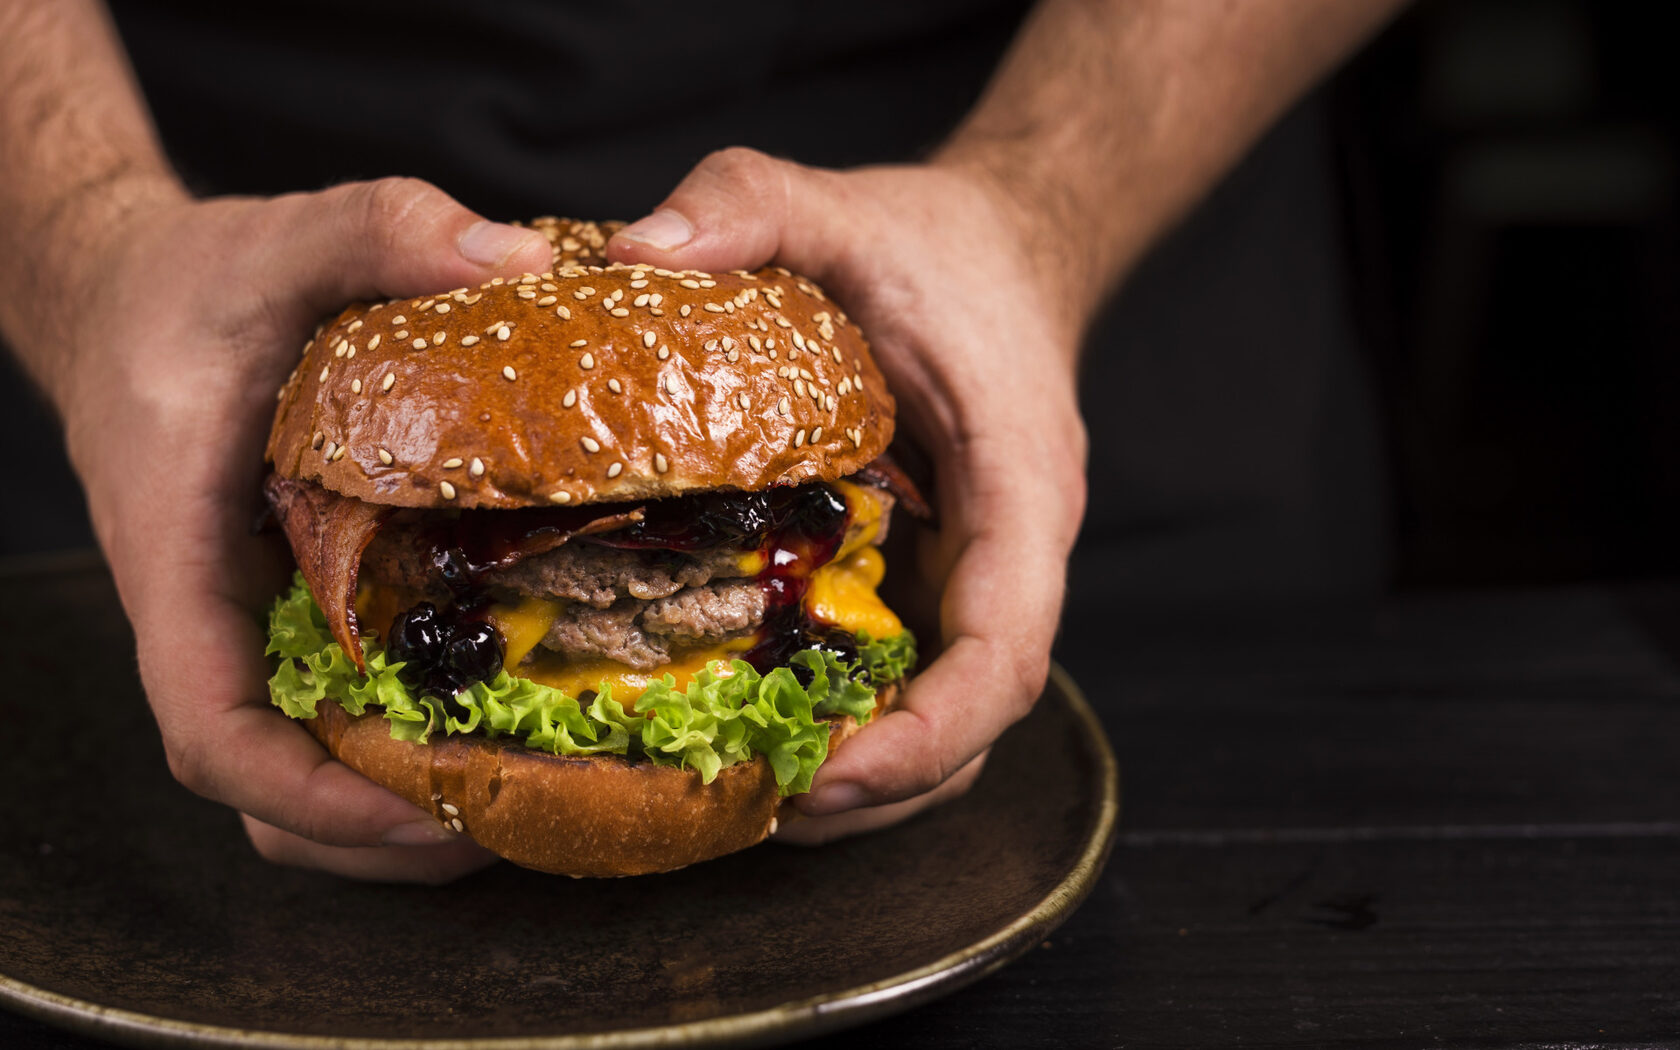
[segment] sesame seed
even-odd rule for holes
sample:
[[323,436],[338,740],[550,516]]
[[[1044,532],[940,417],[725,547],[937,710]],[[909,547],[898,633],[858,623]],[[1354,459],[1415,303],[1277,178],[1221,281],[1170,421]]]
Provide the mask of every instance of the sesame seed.
[[485,472],[485,466],[481,458],[475,456],[472,459],[469,468],[469,475],[475,478],[482,477]]
[[773,350],[777,347],[777,343],[775,337],[770,337],[765,340],[764,345],[769,349]]
[[645,279],[646,275],[646,271],[642,269],[636,269],[632,271],[631,276],[632,281],[640,281]]
[[618,317],[627,317],[630,312],[628,308],[617,307],[610,310],[611,316]]
[[591,286],[582,286],[579,290],[583,297],[587,298],[596,294],[596,289]]
[[521,277],[519,282],[521,285],[532,284],[536,283],[539,279],[536,274],[526,273]]
[[482,334],[489,335],[493,333],[497,330],[506,325],[505,321],[499,320],[491,324],[484,329]]
[[429,344],[425,338],[418,337],[413,340],[412,345],[413,349],[418,350],[423,350],[427,348]]
[[778,402],[778,411],[781,415],[786,416],[790,415],[791,403],[790,399],[784,394]]
[[794,390],[796,395],[801,398],[806,397],[806,388],[803,379],[794,378]]
[[739,405],[742,410],[747,410],[749,407],[749,400],[748,395],[744,392],[739,394],[737,400]]
[[362,381],[358,378],[352,380],[351,389],[353,394],[360,394],[362,391]]
[[648,305],[651,298],[649,294],[644,292],[643,294],[639,295],[634,299],[632,304],[634,307],[641,308]]
[[679,283],[681,287],[692,289],[699,289],[701,286],[699,282],[691,278],[684,278]]
[[726,358],[730,363],[734,363],[738,361],[740,351],[732,349],[727,353]]
[[715,339],[707,341],[704,345],[704,349],[709,352],[714,352],[718,350],[719,345],[719,341]]
[[837,402],[835,396],[831,394],[826,396],[826,400],[825,404],[826,410],[832,413],[835,410]]
[[755,352],[761,352],[763,348],[763,345],[760,339],[755,335],[749,335],[749,344]]
[[505,341],[509,339],[511,335],[511,327],[504,325],[496,330],[496,338],[500,341]]
[[622,471],[624,465],[620,462],[615,462],[609,466],[606,474],[609,479],[616,478]]
[[460,811],[458,807],[452,804],[446,802],[441,805],[443,811],[452,817],[458,816]]
[[657,334],[650,330],[643,333],[642,341],[645,348],[652,349],[655,345],[657,341]]
[[406,340],[409,338],[411,333],[406,328],[398,331],[394,334],[394,338],[399,341]]
[[650,297],[649,302],[651,305],[656,307],[662,305],[663,297],[662,293],[653,293]]
[[389,466],[393,465],[394,460],[390,452],[381,447],[377,451],[379,459],[384,465]]
[[622,393],[622,386],[620,382],[617,378],[611,378],[608,383],[609,388],[613,393],[618,394]]
[[324,459],[331,461],[338,447],[335,442],[328,440],[321,450]]
[[433,346],[441,345],[447,337],[447,333],[441,330],[433,334],[431,342]]
[[550,282],[546,281],[540,285],[541,290],[547,292],[556,292],[558,289],[556,285]]
[[793,445],[794,448],[799,448],[804,445],[806,438],[806,429],[800,428],[796,433]]
[[593,454],[599,452],[601,447],[597,440],[589,436],[584,436],[580,439],[580,443],[586,452]]
[[535,291],[527,289],[522,289],[516,294],[522,299],[529,300],[533,300],[537,297],[537,293]]
[[347,446],[341,444],[335,451],[332,456],[332,461],[335,462],[343,458],[347,450]]
[[579,363],[581,368],[585,370],[589,370],[593,369],[595,363],[592,354],[586,352],[580,359]]
[[405,315],[397,314],[390,319],[390,323],[394,326],[399,326],[407,323],[407,319]]
[[441,315],[449,313],[452,308],[450,304],[446,302],[436,304],[435,312]]
[[832,348],[832,357],[837,364],[843,363],[840,349],[836,346]]
[[786,328],[791,328],[792,324],[783,316],[777,315],[774,320],[779,327]]
[[721,340],[721,344],[725,351],[732,349],[735,344],[733,338],[725,335]]
[[804,350],[806,347],[806,343],[802,335],[797,330],[792,333],[792,337],[795,347]]
[[707,312],[720,313],[725,312],[725,308],[715,303],[708,302],[704,304],[704,308]]
[[377,349],[381,341],[381,335],[377,333],[372,336],[367,345],[367,348],[371,351]]
[[556,315],[562,319],[567,320],[571,319],[571,314],[568,307],[562,305],[556,308]]
[[456,817],[451,820],[450,825],[456,832],[464,832],[464,824],[460,818]]
[[434,299],[426,299],[425,301],[418,303],[417,308],[418,312],[423,312],[432,308],[436,300]]
[[562,406],[569,409],[576,404],[577,396],[575,389],[567,392],[562,400]]
[[587,300],[590,296],[580,289],[573,292],[573,298],[580,301]]
[[334,351],[334,357],[343,357],[348,345],[346,340],[341,339],[335,344]]
[[680,308],[679,315],[685,318],[689,316],[691,311],[691,304],[683,304]]
[[450,482],[446,481],[439,482],[439,490],[442,496],[446,499],[454,499],[456,495],[456,489]]
[[461,340],[461,345],[464,347],[471,347],[480,341],[480,337],[476,335],[468,335]]
[[319,375],[319,382],[323,383],[327,380],[329,373],[329,366],[323,366],[323,367]]
[[822,427],[818,426],[811,432],[810,440],[813,445],[820,441],[822,433]]
[[666,360],[669,356],[670,352],[668,346],[662,345],[658,348],[657,355],[658,360]]
[[667,472],[669,464],[665,456],[661,453],[656,453],[654,459],[655,471],[661,474]]
[[861,447],[861,428],[853,428],[848,434],[852,441],[855,447]]
[[860,373],[854,373],[853,380],[854,389],[861,391],[863,388],[863,381]]
[[452,457],[442,462],[442,469],[456,469],[463,465],[463,460],[458,457]]
[[548,498],[552,502],[559,504],[565,504],[570,502],[572,498],[571,494],[566,491],[562,490],[551,493]]
[[360,318],[351,322],[347,329],[348,333],[354,333],[363,327],[363,322]]
[[668,394],[675,396],[679,394],[680,388],[675,375],[667,375],[664,385]]
[[571,342],[569,346],[573,348],[579,348],[588,345],[588,340],[584,339],[578,339]]
[[664,316],[664,310],[654,307],[650,307],[649,310],[650,316],[656,317],[660,317]]
[[701,279],[699,283],[701,288],[711,288],[716,286],[716,281],[709,279]]
[[321,431],[317,431],[313,433],[311,449],[320,449],[323,441],[323,435]]
[[542,297],[536,301],[536,305],[540,307],[546,307],[554,305],[557,301],[557,296],[551,294]]

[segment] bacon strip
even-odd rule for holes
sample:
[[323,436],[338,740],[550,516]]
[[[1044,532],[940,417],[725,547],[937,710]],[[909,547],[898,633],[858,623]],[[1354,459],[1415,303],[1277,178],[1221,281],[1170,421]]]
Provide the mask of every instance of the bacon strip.
[[362,554],[394,508],[372,504],[328,490],[316,484],[270,474],[263,488],[292,548],[299,569],[323,613],[332,635],[364,674],[365,670],[354,606],[357,578]]
[[884,453],[860,469],[852,479],[887,491],[897,498],[904,510],[916,519],[925,523],[932,523],[934,518],[933,510],[911,479],[888,454]]

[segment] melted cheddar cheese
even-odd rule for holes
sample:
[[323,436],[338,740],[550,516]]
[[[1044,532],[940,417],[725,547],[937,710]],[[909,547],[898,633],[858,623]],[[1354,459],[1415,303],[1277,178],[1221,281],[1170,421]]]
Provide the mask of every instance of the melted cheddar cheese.
[[884,575],[884,560],[876,547],[864,546],[846,556],[821,567],[812,574],[804,601],[805,611],[812,619],[837,626],[854,635],[865,632],[878,639],[897,634],[903,629],[901,621],[874,592]]
[[517,668],[526,657],[542,640],[565,608],[564,601],[526,596],[517,605],[495,604],[487,612],[488,621],[502,634],[505,644],[503,663],[509,669]]

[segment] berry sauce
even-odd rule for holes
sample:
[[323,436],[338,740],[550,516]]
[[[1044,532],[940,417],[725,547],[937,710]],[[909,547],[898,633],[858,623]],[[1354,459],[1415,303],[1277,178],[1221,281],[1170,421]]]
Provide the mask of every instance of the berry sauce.
[[[844,538],[851,516],[846,502],[834,488],[820,483],[748,493],[713,493],[634,506],[467,512],[441,525],[432,533],[429,560],[455,599],[445,612],[425,601],[398,616],[389,634],[391,658],[411,661],[403,676],[427,691],[449,698],[474,681],[492,678],[502,667],[503,640],[483,618],[489,602],[483,583],[486,572],[563,542],[593,543],[622,549],[689,551],[722,548],[760,552],[763,565],[757,579],[767,601],[763,627],[744,659],[761,673],[784,664],[798,651],[813,647],[835,652],[850,662],[858,658],[854,641],[841,630],[809,620],[802,606],[812,572],[832,559]],[[595,534],[572,535],[589,522],[616,513],[636,516],[621,527]],[[799,676],[808,685],[809,671]]]

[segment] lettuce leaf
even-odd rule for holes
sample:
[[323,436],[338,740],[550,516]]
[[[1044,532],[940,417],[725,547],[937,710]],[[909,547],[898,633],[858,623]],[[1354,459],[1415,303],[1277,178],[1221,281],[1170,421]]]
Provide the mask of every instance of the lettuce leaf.
[[813,649],[797,653],[789,663],[810,672],[810,684],[804,687],[789,666],[761,675],[744,661],[732,661],[727,677],[705,668],[682,690],[669,674],[641,694],[628,711],[604,685],[586,705],[557,689],[501,672],[491,681],[474,683],[446,705],[436,697],[416,694],[398,677],[404,663],[387,660],[384,650],[364,638],[361,642],[368,674],[362,675],[329,633],[324,617],[299,574],[270,610],[268,654],[280,659],[269,686],[272,701],[291,718],[314,718],[321,699],[336,700],[351,716],[382,709],[394,738],[423,743],[434,732],[509,736],[525,746],[559,755],[619,754],[643,757],[658,764],[696,769],[708,784],[722,768],[761,754],[767,758],[783,795],[807,791],[828,750],[827,715],[845,714],[866,722],[872,712],[875,689],[902,678],[915,661],[915,642],[908,632],[879,641],[860,636],[858,662],[848,663],[832,652]]

